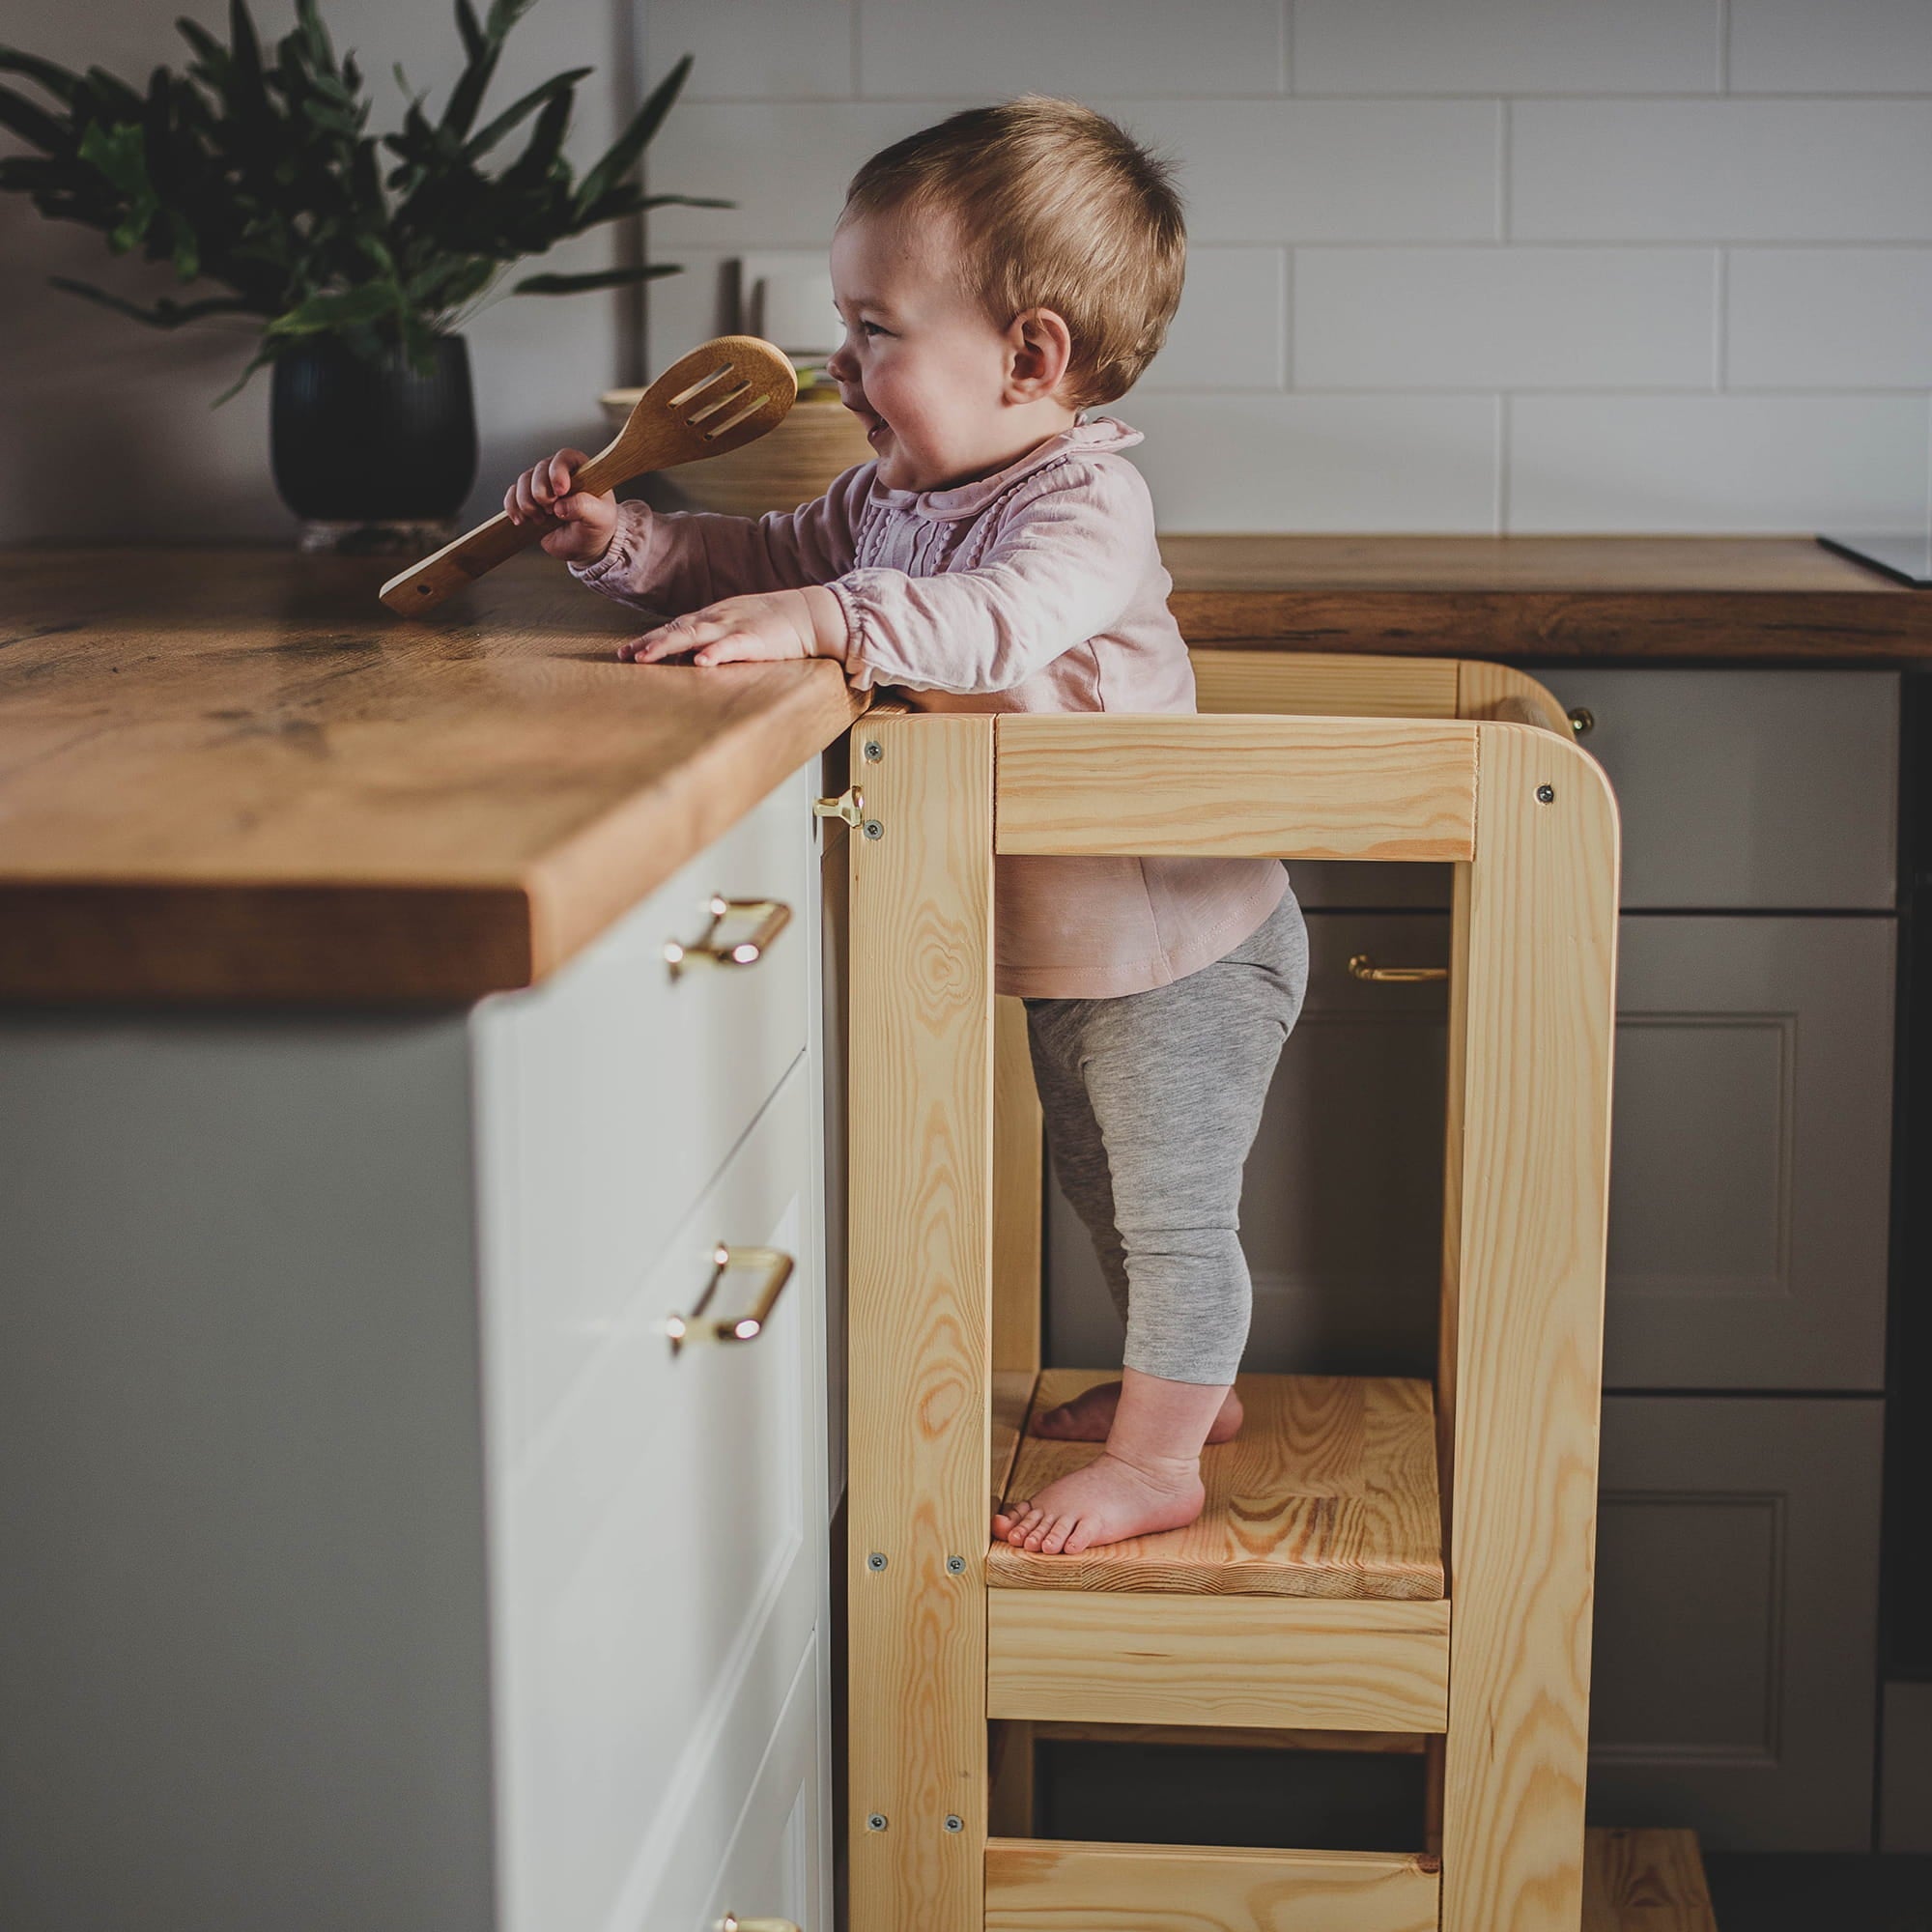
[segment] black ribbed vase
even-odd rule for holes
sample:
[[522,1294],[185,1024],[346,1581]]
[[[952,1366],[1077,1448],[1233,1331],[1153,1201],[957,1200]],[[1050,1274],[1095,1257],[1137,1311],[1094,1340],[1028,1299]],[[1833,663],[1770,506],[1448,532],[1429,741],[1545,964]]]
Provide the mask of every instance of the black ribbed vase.
[[461,336],[437,337],[435,369],[427,376],[417,374],[395,349],[380,364],[367,361],[335,338],[316,337],[286,350],[272,364],[270,441],[273,477],[284,502],[300,518],[331,524],[420,523],[454,518],[476,477],[478,457],[472,388],[466,342]]

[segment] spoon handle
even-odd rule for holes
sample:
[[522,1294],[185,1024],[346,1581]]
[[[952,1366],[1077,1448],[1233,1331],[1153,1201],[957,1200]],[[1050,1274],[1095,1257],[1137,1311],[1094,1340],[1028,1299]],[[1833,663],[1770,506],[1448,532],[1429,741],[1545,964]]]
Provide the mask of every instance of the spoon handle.
[[413,615],[433,609],[453,593],[525,549],[558,525],[556,520],[544,515],[517,525],[502,511],[384,582],[379,594],[382,604],[401,614]]

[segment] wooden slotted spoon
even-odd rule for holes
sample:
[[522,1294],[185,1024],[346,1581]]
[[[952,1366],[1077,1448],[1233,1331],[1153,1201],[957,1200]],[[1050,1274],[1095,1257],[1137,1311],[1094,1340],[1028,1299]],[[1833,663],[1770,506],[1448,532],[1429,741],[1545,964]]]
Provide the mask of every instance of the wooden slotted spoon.
[[[644,391],[615,438],[576,470],[572,491],[605,492],[641,474],[736,449],[764,435],[787,414],[797,395],[796,374],[789,358],[774,345],[753,336],[728,335],[712,339],[674,362]],[[502,512],[384,583],[380,601],[405,616],[421,613],[559,526],[556,519],[539,515],[519,525]]]

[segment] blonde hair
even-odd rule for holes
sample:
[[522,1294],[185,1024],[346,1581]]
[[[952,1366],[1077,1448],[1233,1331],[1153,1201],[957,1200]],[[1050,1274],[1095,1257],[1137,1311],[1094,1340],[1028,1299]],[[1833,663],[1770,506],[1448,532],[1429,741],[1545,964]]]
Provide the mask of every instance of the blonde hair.
[[1062,315],[1072,337],[1071,360],[1060,394],[1075,410],[1114,400],[1129,389],[1160,348],[1180,295],[1185,264],[1185,225],[1171,165],[1105,115],[1072,100],[1030,94],[1005,103],[961,111],[879,152],[851,179],[841,221],[860,215],[943,212],[957,218],[965,284],[1002,328],[1027,308],[1047,307]]

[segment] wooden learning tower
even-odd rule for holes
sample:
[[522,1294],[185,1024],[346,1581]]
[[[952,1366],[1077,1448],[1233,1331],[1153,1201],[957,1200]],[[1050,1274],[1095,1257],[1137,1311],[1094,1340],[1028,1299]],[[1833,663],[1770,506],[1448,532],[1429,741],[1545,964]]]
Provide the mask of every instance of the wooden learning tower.
[[[852,732],[863,820],[851,838],[849,1822],[850,1932],[1577,1932],[1581,1910],[1618,851],[1614,799],[1548,693],[1524,675],[1485,663],[1196,651],[1202,716],[867,715]],[[1026,1494],[1094,1451],[1023,1436],[1026,1412],[1101,1378],[1039,1368],[1039,1128],[1018,1003],[992,994],[994,854],[1240,854],[1454,865],[1444,1223],[1436,1378],[1243,1377],[1244,1435],[1205,1455],[1208,1511],[1191,1528],[1057,1559],[988,1543],[992,1501]],[[1423,1842],[1407,1853],[1090,1843],[1032,1838],[1033,1744],[1041,1736],[1423,1751],[1428,1769]]]

